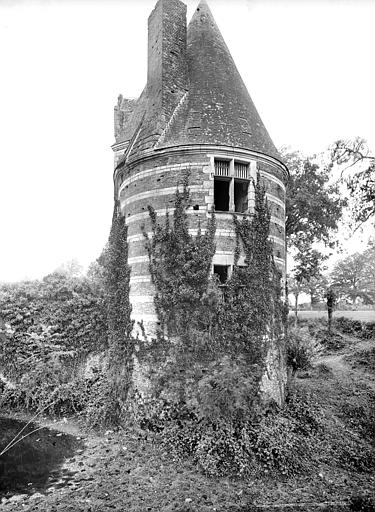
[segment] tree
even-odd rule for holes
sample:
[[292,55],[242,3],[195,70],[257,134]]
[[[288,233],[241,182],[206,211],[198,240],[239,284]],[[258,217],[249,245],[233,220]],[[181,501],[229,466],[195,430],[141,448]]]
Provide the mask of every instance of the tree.
[[368,249],[363,254],[365,261],[365,265],[363,275],[363,282],[365,286],[365,291],[373,300],[375,303],[375,239],[370,240]]
[[331,166],[320,166],[311,158],[306,157],[297,151],[289,151],[285,148],[281,148],[281,153],[290,173],[290,178],[287,189],[286,206],[286,241],[293,254],[296,263],[296,267],[288,282],[289,290],[295,295],[295,308],[296,322],[298,317],[298,299],[301,292],[309,293],[313,298],[314,294],[313,285],[318,283],[322,276],[321,264],[325,258],[314,246],[319,241],[332,248],[335,244],[334,235],[338,227],[346,201],[341,198],[338,184],[331,184]]
[[286,236],[289,247],[296,247],[302,235],[305,243],[309,242],[310,246],[315,242],[322,242],[326,245],[330,246],[334,245],[333,234],[338,229],[338,223],[342,216],[342,210],[346,203],[340,196],[338,184],[330,184],[330,168],[320,166],[310,158],[305,157],[297,151],[292,152],[282,147],[281,152],[290,173],[290,180],[287,188],[286,209]]
[[360,297],[367,303],[372,303],[374,299],[371,292],[369,292],[366,276],[368,268],[366,256],[362,253],[355,253],[342,260],[337,262],[331,274],[331,279],[332,285],[338,292],[342,296],[346,296],[355,304],[357,298]]
[[295,322],[297,325],[298,319],[298,304],[300,294],[306,292],[306,286],[304,282],[301,282],[297,280],[294,276],[288,276],[288,292],[294,295],[295,304],[294,305]]
[[308,237],[302,237],[301,239],[295,242],[297,251],[295,258],[295,265],[292,276],[289,280],[288,286],[290,291],[295,295],[295,310],[296,324],[298,317],[298,298],[301,292],[309,293],[312,288],[312,283],[314,279],[316,281],[322,278],[323,262],[327,257],[317,250],[312,248]]
[[329,147],[330,165],[331,169],[336,164],[341,170],[341,179],[346,185],[351,197],[350,202],[350,206],[353,222],[353,226],[355,230],[368,220],[375,217],[375,156],[372,155],[365,140],[358,137],[351,140],[338,140]]
[[327,288],[328,283],[327,279],[324,275],[320,274],[320,275],[312,277],[306,286],[306,291],[310,296],[311,304],[312,308],[317,304],[318,304],[323,297]]

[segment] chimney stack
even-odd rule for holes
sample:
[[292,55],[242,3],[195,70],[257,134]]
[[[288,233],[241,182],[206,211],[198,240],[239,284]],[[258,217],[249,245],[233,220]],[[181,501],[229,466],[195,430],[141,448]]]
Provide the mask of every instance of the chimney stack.
[[179,0],[159,0],[148,19],[148,61],[147,94],[151,102],[151,107],[161,114],[164,122],[169,119],[188,86],[188,80],[186,50],[187,31],[186,18],[186,5]]

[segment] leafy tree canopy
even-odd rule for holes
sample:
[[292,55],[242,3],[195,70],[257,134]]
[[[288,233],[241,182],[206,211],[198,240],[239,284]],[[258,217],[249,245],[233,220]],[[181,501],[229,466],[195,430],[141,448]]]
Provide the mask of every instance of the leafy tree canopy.
[[312,302],[319,296],[322,294],[322,289],[324,286],[324,280],[322,272],[324,270],[323,263],[326,258],[320,251],[312,248],[309,240],[303,238],[297,242],[298,250],[295,256],[295,266],[291,275],[288,280],[288,288],[295,298],[295,313],[297,317],[298,303],[298,298],[301,293],[306,293],[310,295]]
[[338,294],[350,299],[354,304],[357,298],[361,298],[366,303],[374,303],[375,299],[375,248],[372,244],[364,253],[356,253],[345,258],[337,262],[331,274],[331,279],[333,287],[337,290]]
[[375,157],[371,153],[365,140],[358,137],[351,140],[338,140],[329,147],[330,167],[337,165],[341,170],[341,180],[345,183],[350,194],[350,206],[352,217],[353,228],[357,229],[369,219],[375,220]]
[[286,209],[286,234],[289,247],[297,247],[301,242],[301,237],[304,245],[322,241],[325,245],[334,246],[332,235],[337,230],[339,221],[342,215],[342,210],[346,203],[340,196],[338,184],[330,184],[330,168],[317,165],[312,158],[304,157],[299,151],[290,151],[286,148],[282,148],[281,153],[290,173],[290,180],[287,188]]

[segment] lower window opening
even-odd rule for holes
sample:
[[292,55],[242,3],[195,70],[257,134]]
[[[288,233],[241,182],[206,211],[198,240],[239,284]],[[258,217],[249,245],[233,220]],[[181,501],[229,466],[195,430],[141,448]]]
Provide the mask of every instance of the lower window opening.
[[226,180],[214,179],[214,202],[216,211],[229,211],[229,188],[230,182]]
[[242,213],[247,212],[248,208],[248,182],[244,181],[234,180],[234,194],[235,212]]
[[220,285],[222,285],[226,284],[229,276],[229,266],[225,265],[214,265],[213,272],[217,275],[219,279]]

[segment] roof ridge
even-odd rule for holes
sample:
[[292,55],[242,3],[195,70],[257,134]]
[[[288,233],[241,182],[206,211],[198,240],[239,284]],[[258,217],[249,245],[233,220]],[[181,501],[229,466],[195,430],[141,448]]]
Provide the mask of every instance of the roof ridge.
[[170,128],[172,123],[185,101],[188,95],[189,90],[188,92],[187,90],[182,96],[180,100],[176,106],[170,118],[162,132],[159,138],[154,147],[154,149],[158,149],[159,145],[163,142]]

